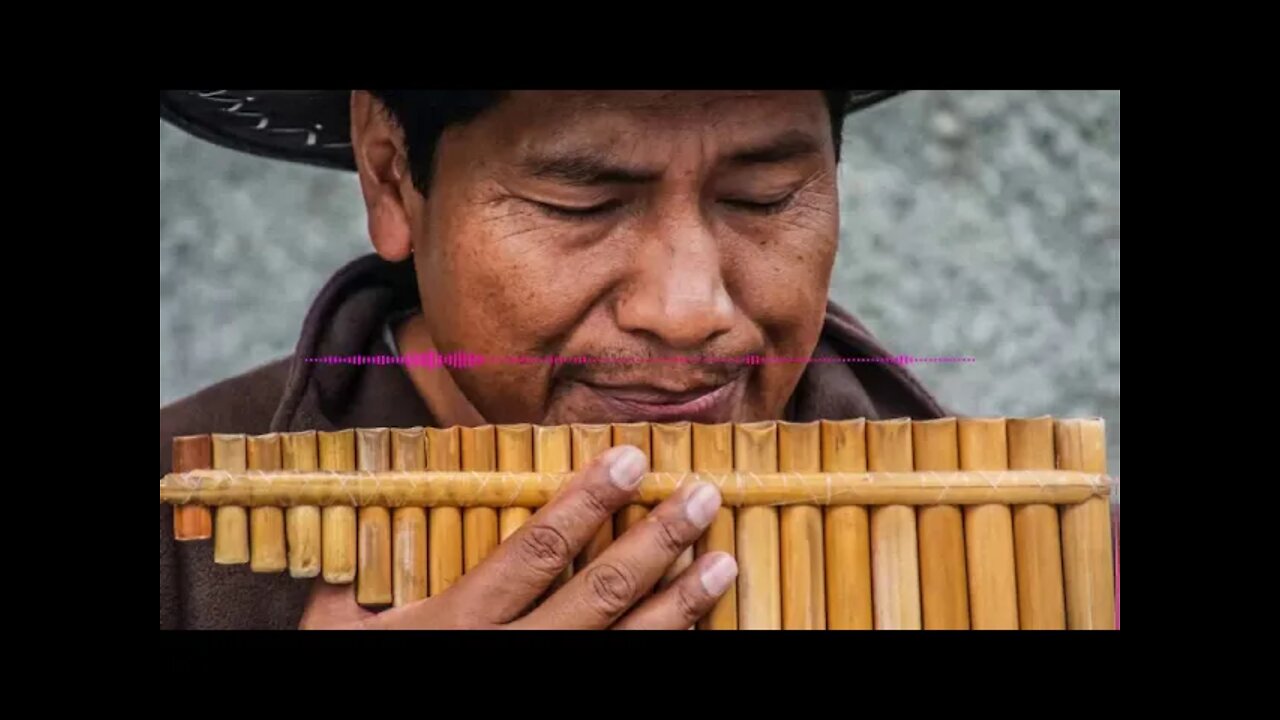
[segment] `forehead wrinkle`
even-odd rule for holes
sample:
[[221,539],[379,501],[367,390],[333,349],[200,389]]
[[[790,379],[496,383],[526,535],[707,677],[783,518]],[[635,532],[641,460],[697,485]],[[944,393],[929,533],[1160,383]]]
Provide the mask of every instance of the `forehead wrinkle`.
[[766,100],[771,93],[764,91],[681,91],[627,91],[629,95],[627,100],[620,100],[609,98],[600,98],[588,103],[588,107],[610,110],[618,109],[669,114],[674,110],[680,115],[705,113],[725,104],[743,101],[755,101]]
[[[614,119],[637,114],[686,121],[691,116],[716,116],[708,119],[719,120],[741,117],[743,113],[739,105],[750,107],[750,114],[772,119],[777,117],[780,108],[804,115],[806,121],[824,120],[828,114],[823,98],[818,91],[680,91],[518,91],[512,94],[516,102],[510,103],[509,124],[524,127],[530,122],[552,125],[558,132],[572,132],[576,120],[585,116],[608,115]],[[811,103],[796,103],[795,96],[811,94]]]
[[[598,160],[648,176],[664,174],[672,160],[680,156],[675,147],[682,144],[693,149],[700,162],[712,165],[728,160],[741,151],[768,144],[782,135],[810,135],[820,147],[830,142],[816,124],[829,122],[819,108],[795,103],[769,103],[762,93],[728,92],[711,95],[681,91],[636,93],[636,100],[582,93],[561,94],[554,104],[543,101],[533,108],[513,108],[506,122],[512,142],[514,165],[538,156],[579,155]],[[746,101],[748,107],[731,107]]]

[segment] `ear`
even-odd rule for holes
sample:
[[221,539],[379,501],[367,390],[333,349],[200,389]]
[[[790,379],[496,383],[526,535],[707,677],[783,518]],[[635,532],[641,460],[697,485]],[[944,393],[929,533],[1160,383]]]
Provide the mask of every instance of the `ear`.
[[379,101],[366,91],[356,91],[352,93],[350,110],[352,145],[360,183],[367,210],[369,234],[376,253],[390,262],[402,261],[412,253],[411,229],[406,192],[413,192],[412,184],[408,182],[408,161],[402,132],[394,123]]

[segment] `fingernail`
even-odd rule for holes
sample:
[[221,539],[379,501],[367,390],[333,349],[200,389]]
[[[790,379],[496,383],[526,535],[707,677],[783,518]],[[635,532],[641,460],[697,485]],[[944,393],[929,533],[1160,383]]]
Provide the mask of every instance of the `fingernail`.
[[704,528],[711,524],[720,505],[720,495],[717,489],[709,484],[701,484],[691,493],[686,502],[685,507],[686,516],[690,522],[699,528]]
[[646,460],[644,455],[639,449],[629,446],[617,449],[610,459],[609,476],[612,483],[617,487],[624,490],[631,490],[638,486],[643,477],[646,465]]
[[702,573],[700,579],[705,590],[712,596],[719,596],[728,590],[736,577],[737,571],[737,565],[734,559],[726,554],[720,554]]

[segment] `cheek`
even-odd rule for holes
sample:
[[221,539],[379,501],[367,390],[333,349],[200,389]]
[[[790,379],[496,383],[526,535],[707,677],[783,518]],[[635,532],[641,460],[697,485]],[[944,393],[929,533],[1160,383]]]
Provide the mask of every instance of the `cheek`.
[[809,225],[806,229],[772,233],[765,239],[749,243],[737,243],[738,250],[728,271],[730,290],[744,313],[762,328],[776,352],[796,353],[806,351],[815,343],[825,315],[830,279],[837,243],[838,227],[832,225],[820,228]]
[[[808,358],[819,340],[825,317],[830,276],[837,244],[838,228],[833,225],[825,229],[778,233],[765,242],[739,245],[743,249],[735,259],[732,270],[733,286],[732,293],[741,310],[761,331],[766,339],[766,354],[788,358]],[[807,367],[804,363],[787,362],[758,367],[747,401],[741,409],[738,421],[752,421],[778,418]]]
[[461,217],[476,217],[475,222],[455,224],[439,235],[439,252],[432,257],[439,294],[430,286],[424,288],[424,294],[447,306],[447,317],[440,318],[451,343],[467,342],[496,354],[550,354],[592,305],[606,281],[600,264],[590,257],[589,250],[564,243],[545,224],[537,225],[511,216],[488,219],[478,213],[457,213]]

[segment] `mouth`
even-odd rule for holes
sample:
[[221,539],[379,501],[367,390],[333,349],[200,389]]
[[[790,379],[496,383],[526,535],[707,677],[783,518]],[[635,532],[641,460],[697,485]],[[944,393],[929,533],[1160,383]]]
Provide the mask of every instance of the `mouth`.
[[687,421],[705,423],[716,423],[727,422],[731,419],[734,404],[740,395],[745,376],[740,376],[731,382],[714,386],[705,386],[690,390],[676,391],[645,385],[612,386],[580,383],[615,414],[631,421],[666,422]]

